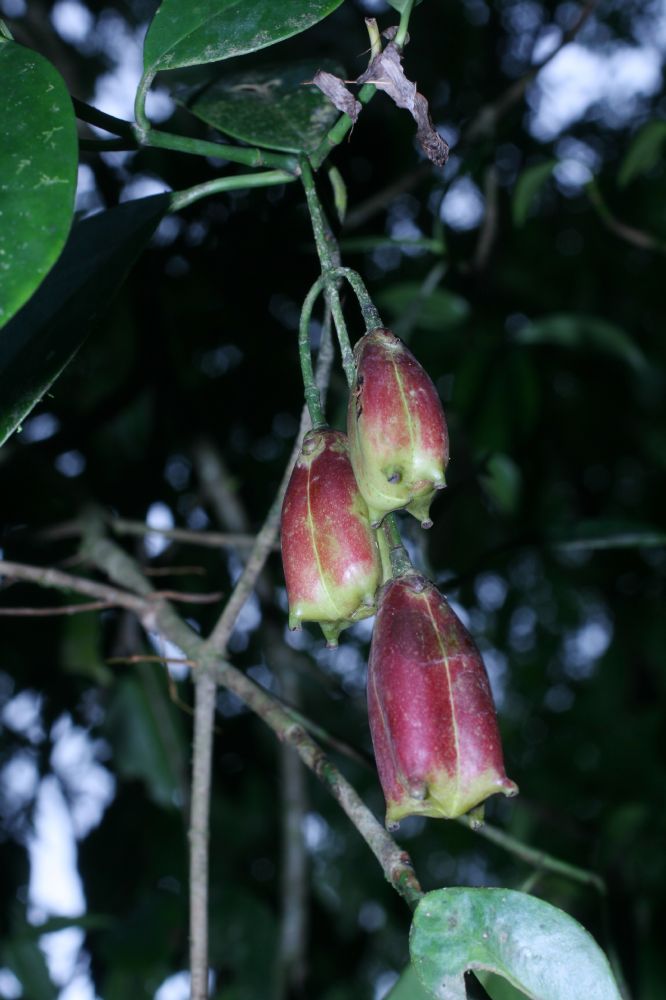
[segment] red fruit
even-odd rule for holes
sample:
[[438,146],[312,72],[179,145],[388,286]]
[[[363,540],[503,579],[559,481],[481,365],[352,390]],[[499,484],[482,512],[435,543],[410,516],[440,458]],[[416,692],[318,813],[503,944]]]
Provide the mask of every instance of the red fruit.
[[289,604],[289,628],[299,629],[302,621],[319,621],[329,646],[337,646],[337,637],[343,628],[375,613],[375,595],[381,581],[381,566],[375,535],[370,527],[367,506],[358,489],[349,458],[346,436],[338,431],[319,430],[309,432],[304,439],[301,452],[293,470],[283,502],[281,528],[283,561]]
[[387,807],[386,822],[391,826],[410,814],[449,818],[460,816],[482,803],[491,794],[515,795],[519,789],[505,774],[501,744],[492,696],[482,658],[468,632],[433,584],[413,571],[388,583],[381,591],[371,647],[368,674],[369,719],[376,761]]
[[422,522],[423,527],[430,527],[429,508],[436,490],[445,487],[445,470],[448,463],[448,432],[441,403],[431,379],[409,350],[389,329],[377,328],[360,339],[354,351],[358,372],[349,401],[347,430],[350,444],[350,456],[359,487],[368,505],[373,526],[377,526],[388,511],[405,508]]

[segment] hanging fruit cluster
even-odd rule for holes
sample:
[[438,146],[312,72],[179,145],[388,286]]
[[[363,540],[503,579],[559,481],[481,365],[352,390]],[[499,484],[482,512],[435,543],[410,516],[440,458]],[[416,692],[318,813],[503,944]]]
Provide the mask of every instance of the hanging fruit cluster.
[[368,669],[368,711],[375,756],[387,807],[385,820],[390,827],[409,815],[453,818],[475,809],[491,794],[516,795],[517,787],[505,774],[495,710],[482,658],[467,630],[432,583],[414,571],[401,545],[394,544],[391,561],[381,524],[387,514],[404,508],[426,528],[432,526],[429,509],[436,492],[444,488],[449,454],[447,426],[439,397],[429,376],[405,345],[389,330],[380,327],[366,332],[354,349],[356,373],[348,404],[347,435],[318,426],[306,435],[286,492],[282,512],[282,552],[289,604],[289,627],[297,630],[303,621],[318,621],[329,646],[336,646],[341,629],[376,613]]

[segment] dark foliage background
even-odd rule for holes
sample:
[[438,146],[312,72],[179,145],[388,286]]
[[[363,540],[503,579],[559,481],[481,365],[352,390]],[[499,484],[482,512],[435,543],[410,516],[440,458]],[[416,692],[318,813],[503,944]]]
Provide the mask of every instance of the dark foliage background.
[[[614,218],[665,242],[665,172],[661,156],[622,187],[617,172],[640,127],[664,116],[664,98],[657,88],[628,104],[599,102],[550,138],[535,136],[531,117],[542,95],[538,82],[487,131],[470,137],[470,123],[531,66],[530,53],[546,26],[572,24],[577,5],[505,0],[426,1],[415,12],[405,62],[454,152],[444,171],[425,169],[414,144],[412,120],[378,95],[332,158],[348,185],[350,223],[340,231],[344,260],[364,274],[377,303],[437,382],[448,411],[453,454],[447,494],[437,501],[432,532],[402,521],[417,560],[464,611],[485,656],[498,701],[508,772],[522,788],[519,800],[489,803],[488,818],[529,844],[602,874],[610,889],[605,902],[591,889],[543,873],[532,889],[579,918],[621,963],[632,998],[654,1000],[663,997],[665,897],[664,473],[665,465],[663,251],[642,248],[608,229],[584,186],[591,174]],[[76,553],[76,538],[46,539],[42,530],[75,517],[88,503],[141,522],[158,503],[177,526],[223,529],[199,472],[202,442],[221,456],[250,529],[261,525],[289,454],[302,403],[295,328],[303,295],[319,273],[301,191],[297,184],[275,191],[235,194],[200,203],[167,220],[74,361],[0,456],[4,558],[58,565]],[[79,965],[105,1000],[149,997],[187,962],[186,818],[183,812],[190,742],[189,685],[155,664],[109,666],[104,660],[147,648],[126,615],[111,612],[52,619],[3,618],[0,633],[0,782],[0,964],[22,978],[26,998],[52,997],[26,913],[40,926],[47,915],[30,903],[28,852],[39,790],[52,774],[74,814],[97,802],[78,823],[78,865],[87,907]],[[221,692],[216,743],[212,829],[212,954],[218,1000],[268,998],[279,924],[281,812],[277,745],[262,723]],[[306,833],[310,870],[307,995],[327,1000],[380,998],[407,961],[408,910],[386,884],[361,839],[323,789],[308,779]],[[363,685],[369,628],[345,634],[338,652],[325,652],[316,631],[288,636],[278,555],[268,564],[272,587],[244,613],[232,643],[233,661],[276,690],[288,672],[297,678],[302,711],[340,738],[370,754]],[[119,58],[113,38],[146,22],[155,5],[142,1],[71,6],[91,16],[85,39],[70,43],[56,30],[58,5],[35,1],[4,10],[17,39],[55,62],[75,96],[94,102],[95,85]],[[400,830],[426,889],[449,884],[523,885],[530,868],[456,824],[412,820]],[[109,206],[160,178],[175,190],[215,176],[216,165],[183,154],[148,151],[88,158],[80,207]],[[665,29],[659,4],[603,0],[576,42],[608,62],[620,47],[652,44],[663,59]],[[355,77],[365,65],[364,5],[349,1],[321,25],[270,51],[270,60],[333,56]],[[129,540],[128,546],[150,568],[200,566],[204,574],[165,577],[165,587],[228,593],[243,554],[171,544],[162,550]],[[82,758],[64,764],[54,751],[68,724],[87,734],[87,752],[115,779],[110,792]],[[384,808],[374,771],[340,757],[342,768],[377,814]],[[560,164],[531,197],[517,204],[520,176],[552,158]],[[59,603],[55,596],[16,584],[2,594],[3,606]],[[347,392],[338,368],[328,405],[332,422],[342,427]],[[176,108],[169,130],[205,135],[205,127]],[[388,244],[404,237],[444,239],[444,252]],[[186,611],[206,631],[218,609],[194,606]],[[15,982],[3,972],[0,996],[17,996]],[[351,301],[348,315],[358,336],[362,326]],[[382,28],[396,18],[379,7]],[[374,212],[368,200],[389,191]]]

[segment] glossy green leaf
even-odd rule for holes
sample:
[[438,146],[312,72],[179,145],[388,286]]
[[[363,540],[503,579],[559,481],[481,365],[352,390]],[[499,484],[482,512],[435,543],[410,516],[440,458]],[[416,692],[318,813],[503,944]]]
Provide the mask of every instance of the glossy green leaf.
[[149,27],[144,44],[144,70],[147,75],[158,71],[213,62],[259,50],[306,30],[336,9],[343,0],[280,0],[279,4],[270,0],[196,0],[192,3],[184,3],[180,0],[163,0]]
[[12,320],[0,336],[0,445],[4,442],[42,397],[88,335],[90,321],[102,311],[124,279],[133,261],[146,244],[169,206],[168,195],[159,195],[127,203],[89,218],[74,227],[61,257],[36,294]]
[[61,253],[71,226],[76,186],[78,150],[74,111],[63,80],[53,66],[38,53],[0,38],[0,223],[0,327],[4,326],[40,284]]
[[199,85],[192,95],[179,95],[179,100],[197,117],[228,135],[251,144],[282,151],[299,153],[314,150],[340,115],[337,109],[317,88],[309,84],[319,68],[343,76],[344,72],[338,65],[327,61],[305,60],[277,66],[260,68],[219,78],[203,89]]
[[445,289],[437,288],[424,295],[421,286],[418,282],[403,282],[385,288],[377,297],[377,304],[380,311],[385,311],[392,320],[401,320],[408,312],[412,314],[414,326],[420,329],[442,335],[449,329],[458,325],[467,319],[470,310],[468,302],[460,296]]
[[533,1000],[622,1000],[607,959],[590,934],[574,919],[553,905],[525,893],[502,889],[452,888],[427,893],[416,909],[410,934],[410,953],[421,982],[439,1000],[465,1000],[464,972],[471,969],[484,969],[502,976]]
[[515,335],[515,341],[524,344],[550,344],[571,349],[596,350],[612,355],[625,362],[636,371],[644,371],[647,367],[647,362],[642,352],[624,330],[609,321],[589,315],[568,313],[558,313],[546,316],[525,325]]
[[635,178],[650,171],[661,159],[663,146],[666,141],[666,121],[652,121],[643,126],[633,140],[620,166],[618,177],[618,183],[620,187],[626,186]]
[[557,160],[548,160],[548,161],[528,168],[521,173],[516,183],[513,195],[512,206],[512,216],[514,225],[519,228],[525,223],[536,198],[543,186],[550,177],[557,164]]

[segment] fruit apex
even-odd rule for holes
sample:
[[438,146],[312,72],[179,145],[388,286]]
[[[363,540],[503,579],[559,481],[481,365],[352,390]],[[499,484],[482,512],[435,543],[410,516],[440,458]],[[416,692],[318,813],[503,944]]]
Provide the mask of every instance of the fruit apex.
[[372,526],[377,527],[387,512],[404,508],[421,522],[423,527],[431,527],[429,508],[436,491],[444,488],[449,455],[448,434],[444,413],[435,387],[426,372],[409,350],[389,329],[377,328],[361,338],[354,350],[358,373],[350,395],[347,426],[351,460],[359,487],[368,505]]
[[282,554],[289,606],[289,628],[299,630],[303,621],[319,621],[329,647],[336,647],[340,630],[375,613],[375,595],[381,581],[381,562],[374,533],[370,527],[367,506],[357,486],[349,458],[347,439],[342,432],[327,430],[309,431],[304,439],[301,451],[293,470],[283,502],[281,524]]
[[453,819],[477,808],[488,796],[500,792],[510,797],[518,793],[517,785],[506,776],[498,727],[491,691],[482,658],[469,633],[432,583],[413,571],[386,584],[381,590],[371,646],[368,673],[369,720],[377,766],[386,801],[386,824],[390,829],[409,814]]

